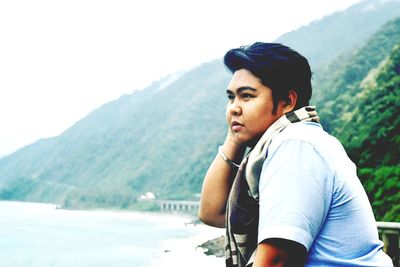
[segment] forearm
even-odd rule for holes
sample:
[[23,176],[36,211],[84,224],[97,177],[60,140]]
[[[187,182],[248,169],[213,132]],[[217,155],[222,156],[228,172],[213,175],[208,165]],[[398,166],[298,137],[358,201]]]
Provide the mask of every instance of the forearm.
[[[221,156],[217,154],[214,160],[210,166],[204,179],[201,195],[199,213],[200,220],[209,225],[217,227],[225,227],[225,212],[226,204],[232,184],[234,176],[235,176],[238,168],[233,168],[225,162]],[[243,157],[245,149],[227,138],[222,147],[223,153],[230,159],[235,162],[239,163]]]

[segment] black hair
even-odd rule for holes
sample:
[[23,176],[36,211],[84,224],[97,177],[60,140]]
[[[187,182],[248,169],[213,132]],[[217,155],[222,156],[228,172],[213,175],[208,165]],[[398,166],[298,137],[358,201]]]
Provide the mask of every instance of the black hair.
[[295,109],[308,105],[312,94],[311,78],[312,74],[309,64],[306,58],[294,50],[288,47],[278,43],[265,43],[257,42],[253,44],[229,50],[224,57],[224,65],[233,73],[238,70],[245,69],[249,71],[261,80],[262,84],[268,87],[272,90],[272,94],[274,106],[273,111],[275,114],[277,107],[277,103],[281,100],[287,101],[289,91],[292,90],[297,93],[297,101]]

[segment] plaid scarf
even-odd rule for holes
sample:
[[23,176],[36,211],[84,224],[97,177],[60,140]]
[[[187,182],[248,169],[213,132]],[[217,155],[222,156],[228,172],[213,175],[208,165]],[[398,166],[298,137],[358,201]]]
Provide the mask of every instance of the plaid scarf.
[[268,149],[274,136],[280,133],[289,125],[293,123],[306,121],[319,122],[319,118],[314,106],[307,106],[286,114],[281,117],[269,127],[251,151],[246,156],[241,163],[232,186],[227,204],[226,213],[226,231],[225,248],[226,266],[231,267],[240,267],[251,266],[249,260],[257,246],[258,230],[259,207],[258,203],[259,199],[258,185],[263,163],[267,157]]

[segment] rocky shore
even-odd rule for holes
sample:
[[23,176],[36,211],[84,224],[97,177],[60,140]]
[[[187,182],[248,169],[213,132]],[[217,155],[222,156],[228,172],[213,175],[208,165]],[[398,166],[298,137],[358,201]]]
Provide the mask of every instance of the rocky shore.
[[223,236],[221,236],[210,240],[203,243],[198,246],[199,247],[203,248],[205,254],[208,255],[213,255],[217,257],[224,257],[224,247],[225,237]]

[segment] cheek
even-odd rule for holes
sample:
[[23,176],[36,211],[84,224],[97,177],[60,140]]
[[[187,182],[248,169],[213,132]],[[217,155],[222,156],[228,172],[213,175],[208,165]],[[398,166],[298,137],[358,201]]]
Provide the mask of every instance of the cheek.
[[258,135],[259,134],[263,132],[267,129],[266,125],[266,121],[262,119],[257,119],[259,120],[255,120],[252,124],[252,128],[251,126],[252,129],[251,129],[253,133]]
[[251,123],[253,130],[259,134],[265,132],[271,124],[271,119],[272,119],[270,115],[268,115],[268,110],[263,110],[260,112],[258,112],[254,114],[251,119]]

